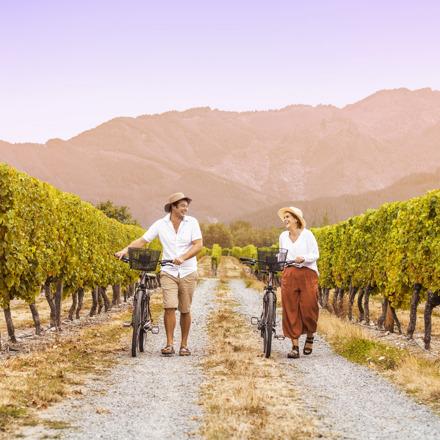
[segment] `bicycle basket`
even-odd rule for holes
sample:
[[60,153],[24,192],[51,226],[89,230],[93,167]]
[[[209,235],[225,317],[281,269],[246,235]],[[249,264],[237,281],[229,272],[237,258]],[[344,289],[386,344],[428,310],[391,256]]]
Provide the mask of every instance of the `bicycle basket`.
[[143,249],[129,248],[129,260],[131,269],[150,272],[154,272],[157,268],[158,260],[160,260],[161,250],[151,249],[147,248]]
[[261,248],[257,249],[258,255],[258,266],[260,271],[267,271],[276,272],[281,271],[284,269],[287,256],[287,250],[283,249]]

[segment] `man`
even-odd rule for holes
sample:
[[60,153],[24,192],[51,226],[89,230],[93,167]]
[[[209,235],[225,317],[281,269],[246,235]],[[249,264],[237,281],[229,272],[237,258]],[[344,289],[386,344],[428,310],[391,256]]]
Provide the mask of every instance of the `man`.
[[190,308],[198,277],[196,256],[202,249],[202,235],[198,221],[194,218],[186,215],[191,199],[182,193],[175,193],[170,196],[168,202],[164,208],[168,214],[153,224],[142,237],[136,240],[127,247],[115,254],[119,259],[128,254],[128,247],[141,248],[158,236],[163,248],[163,259],[173,260],[173,266],[163,266],[161,276],[161,284],[163,293],[164,319],[167,340],[167,344],[162,350],[162,355],[171,355],[175,353],[174,346],[174,331],[176,323],[175,309],[180,311],[180,324],[182,337],[179,355],[184,356],[192,355],[188,348],[188,338],[191,322]]

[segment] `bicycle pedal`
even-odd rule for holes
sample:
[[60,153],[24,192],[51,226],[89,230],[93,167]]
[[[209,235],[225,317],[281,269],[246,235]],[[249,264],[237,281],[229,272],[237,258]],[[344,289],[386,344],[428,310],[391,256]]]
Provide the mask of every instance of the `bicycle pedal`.
[[157,325],[153,325],[152,327],[151,325],[151,330],[152,334],[158,334],[159,332],[159,326]]
[[132,323],[130,322],[123,322],[123,327],[131,327],[132,325]]
[[251,320],[251,324],[254,325],[258,325],[259,323],[259,319],[256,317],[252,317]]
[[275,335],[274,337],[278,340],[284,340],[285,338],[285,336],[283,335]]

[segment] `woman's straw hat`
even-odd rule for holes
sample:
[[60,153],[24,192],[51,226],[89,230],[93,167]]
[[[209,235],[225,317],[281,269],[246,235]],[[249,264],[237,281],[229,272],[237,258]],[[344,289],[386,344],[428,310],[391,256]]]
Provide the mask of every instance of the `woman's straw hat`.
[[304,229],[306,226],[306,221],[304,220],[302,211],[298,208],[294,207],[283,207],[285,208],[281,208],[278,212],[279,217],[283,220],[284,220],[284,216],[287,211],[295,216],[299,219],[301,223],[301,228],[299,229]]
[[168,203],[164,206],[164,210],[167,212],[170,212],[171,210],[171,206],[172,204],[184,199],[188,202],[188,204],[193,200],[182,193],[180,192],[170,195]]

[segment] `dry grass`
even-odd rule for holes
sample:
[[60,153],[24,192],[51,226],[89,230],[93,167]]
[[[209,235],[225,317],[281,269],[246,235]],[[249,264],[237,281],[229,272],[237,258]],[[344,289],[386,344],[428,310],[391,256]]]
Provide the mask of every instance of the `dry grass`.
[[298,401],[298,393],[291,383],[285,378],[281,369],[274,360],[264,358],[261,348],[261,341],[249,328],[244,319],[233,310],[232,294],[222,282],[217,291],[217,310],[210,316],[209,329],[211,344],[208,357],[203,361],[206,376],[201,399],[206,416],[206,423],[202,430],[205,439],[297,439],[312,438],[314,431],[313,424],[303,411]]
[[219,270],[220,277],[226,279],[230,279],[239,278],[244,280],[247,288],[249,288],[263,292],[265,284],[257,279],[251,272],[250,266],[244,264],[240,264],[236,258],[228,256],[223,256]]
[[[370,300],[370,314],[373,318],[374,322],[377,322],[377,318],[382,314],[382,310],[381,305],[382,299],[378,297],[371,297]],[[420,336],[424,334],[424,303],[420,303],[418,307],[415,334]],[[405,309],[396,309],[397,316],[400,322],[403,331],[405,334],[408,327],[410,316],[410,311]],[[440,317],[439,313],[432,313],[432,337],[440,337]],[[436,312],[436,309],[433,310]]]
[[204,256],[199,259],[197,263],[198,267],[198,274],[200,278],[207,278],[211,276],[211,257],[209,256]]
[[[404,335],[391,334],[387,335],[383,332],[376,331],[353,324],[322,311],[320,317],[318,331],[326,335],[327,339],[331,342],[336,351],[350,360],[367,366],[390,378],[394,383],[418,400],[432,407],[435,411],[440,412],[440,359],[427,354],[416,345],[411,345]],[[440,334],[440,318],[438,313],[433,313],[432,320],[432,344],[433,348],[440,346],[439,338]],[[372,296],[370,300],[370,318],[374,323],[382,313],[381,298]],[[424,329],[423,313],[425,304],[419,304],[416,329],[414,338],[422,338]],[[398,309],[397,314],[402,327],[402,331],[405,332],[409,323],[409,310]],[[247,287],[251,287],[261,291],[263,285],[248,274],[246,278]],[[357,316],[357,307],[355,302],[353,315]],[[345,298],[345,309],[347,306],[347,298]],[[330,305],[332,301],[332,294],[329,299]]]
[[121,328],[122,313],[121,316],[114,316],[115,319],[102,325],[80,330],[78,334],[56,341],[44,350],[8,359],[2,363],[2,369],[0,375],[0,427],[7,432],[16,424],[22,422],[34,421],[37,413],[29,409],[41,409],[61,400],[65,396],[72,391],[72,387],[81,385],[89,373],[99,374],[105,372],[113,363],[111,355],[123,349],[122,338],[128,338],[128,330]]
[[[382,312],[382,298],[379,296],[370,296],[369,306],[370,310],[370,320],[376,323]],[[420,303],[418,307],[415,333],[415,337],[423,337],[424,331],[424,303]],[[408,327],[410,316],[410,311],[407,309],[400,309],[396,309],[397,316],[401,325],[402,332],[406,333]],[[440,315],[434,308],[434,312],[432,315],[432,338],[440,338]],[[359,313],[357,305],[357,295],[353,307],[353,316],[357,319]],[[344,296],[344,308],[343,313],[345,316],[347,312],[348,300],[347,295]],[[333,293],[330,293],[329,300],[330,306],[332,306],[333,297]],[[395,326],[396,332],[398,328]]]
[[[38,417],[38,411],[58,402],[69,394],[81,394],[80,386],[93,375],[105,374],[116,362],[115,354],[126,351],[128,356],[131,340],[131,328],[122,328],[122,322],[131,320],[131,310],[126,309],[118,313],[108,314],[106,320],[68,332],[53,333],[54,341],[50,345],[40,346],[37,351],[27,354],[23,354],[1,361],[0,380],[0,433],[5,438],[10,438],[12,433],[21,425],[35,425],[42,423]],[[151,303],[153,318],[157,321],[162,311],[162,297],[159,293],[152,297]]]
[[220,278],[227,279],[232,279],[243,278],[245,275],[245,266],[237,264],[237,260],[235,257],[227,256],[222,256],[220,265],[218,269],[218,273]]
[[405,338],[395,336],[392,340],[377,336],[368,329],[346,322],[323,311],[319,317],[318,331],[326,336],[327,340],[331,343],[336,352],[350,360],[367,366],[389,378],[396,384],[417,400],[430,406],[436,411],[440,413],[440,362],[438,358],[428,357],[422,352],[416,354],[406,349],[407,343]]

